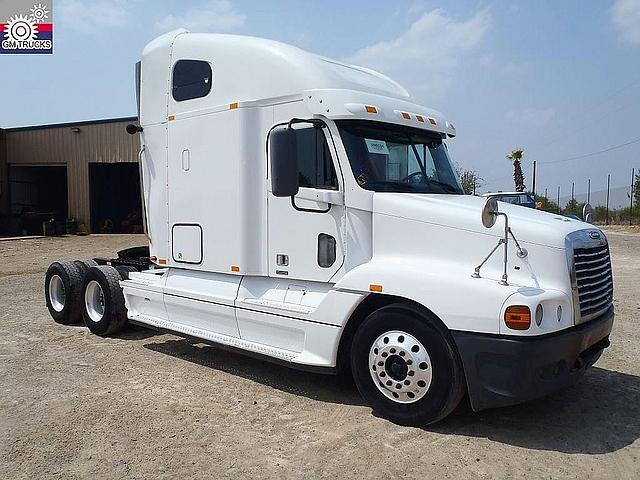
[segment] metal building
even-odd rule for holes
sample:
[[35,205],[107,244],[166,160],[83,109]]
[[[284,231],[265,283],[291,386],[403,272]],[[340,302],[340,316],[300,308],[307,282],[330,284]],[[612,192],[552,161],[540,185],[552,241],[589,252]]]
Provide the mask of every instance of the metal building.
[[0,133],[0,234],[9,235],[42,234],[42,222],[54,219],[60,230],[70,218],[85,226],[88,231],[95,233],[135,233],[141,230],[140,188],[137,158],[140,137],[128,135],[125,128],[128,123],[137,123],[137,117],[127,117],[92,121],[3,129]]

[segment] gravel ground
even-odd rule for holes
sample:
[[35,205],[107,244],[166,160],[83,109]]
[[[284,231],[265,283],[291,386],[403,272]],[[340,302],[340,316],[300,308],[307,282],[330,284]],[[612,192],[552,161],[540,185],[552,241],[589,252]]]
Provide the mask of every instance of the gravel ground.
[[98,338],[82,326],[61,327],[50,319],[43,300],[43,278],[46,267],[52,260],[113,254],[118,249],[144,243],[143,238],[131,236],[98,236],[0,242],[0,478],[182,478],[243,477],[277,478],[305,477],[440,478],[640,478],[640,349],[637,319],[640,308],[640,234],[612,232],[609,236],[614,260],[616,321],[611,338],[612,345],[578,385],[541,400],[522,405],[477,413],[463,407],[443,422],[425,429],[400,427],[373,415],[350,383],[340,379],[304,373],[269,364],[170,335],[132,328],[113,338]]

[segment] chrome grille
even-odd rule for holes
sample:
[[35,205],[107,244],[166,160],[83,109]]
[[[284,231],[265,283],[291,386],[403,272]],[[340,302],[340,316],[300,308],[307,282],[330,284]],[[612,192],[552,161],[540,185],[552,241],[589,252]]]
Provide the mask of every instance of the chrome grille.
[[576,314],[576,323],[587,321],[608,309],[611,305],[613,300],[613,281],[609,248],[605,239],[594,242],[578,241],[572,245],[573,257],[573,269],[574,297],[579,307],[579,315]]

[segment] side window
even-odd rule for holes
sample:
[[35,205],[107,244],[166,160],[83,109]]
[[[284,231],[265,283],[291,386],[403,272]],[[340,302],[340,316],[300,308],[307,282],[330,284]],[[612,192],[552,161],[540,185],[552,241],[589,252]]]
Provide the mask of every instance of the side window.
[[338,189],[338,183],[336,174],[325,136],[321,129],[313,127],[296,130],[297,155],[298,160],[299,182],[299,187],[306,187],[326,189]]
[[172,87],[172,96],[178,102],[206,96],[211,91],[212,81],[212,70],[210,65],[207,61],[191,60],[179,60],[174,66],[173,70]]

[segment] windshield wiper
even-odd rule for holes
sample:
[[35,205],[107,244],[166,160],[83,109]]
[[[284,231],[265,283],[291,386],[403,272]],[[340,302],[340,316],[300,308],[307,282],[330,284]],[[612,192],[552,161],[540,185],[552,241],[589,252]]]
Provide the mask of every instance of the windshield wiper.
[[430,184],[435,184],[443,188],[447,191],[453,193],[460,194],[460,192],[457,188],[452,185],[445,182],[438,181],[438,180],[429,179],[426,181]]

